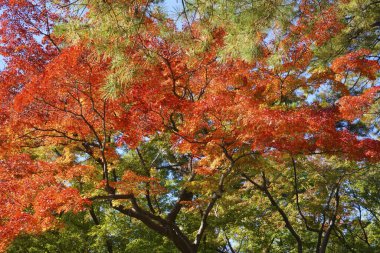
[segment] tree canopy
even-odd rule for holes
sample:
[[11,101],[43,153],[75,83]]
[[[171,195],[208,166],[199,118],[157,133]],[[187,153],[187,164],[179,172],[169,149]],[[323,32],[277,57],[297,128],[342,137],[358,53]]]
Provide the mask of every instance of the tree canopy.
[[380,248],[380,84],[380,2],[375,0],[300,1],[278,0],[180,0],[172,9],[173,1],[149,0],[0,0],[0,54],[4,62],[0,77],[0,252],[228,252],[377,252]]

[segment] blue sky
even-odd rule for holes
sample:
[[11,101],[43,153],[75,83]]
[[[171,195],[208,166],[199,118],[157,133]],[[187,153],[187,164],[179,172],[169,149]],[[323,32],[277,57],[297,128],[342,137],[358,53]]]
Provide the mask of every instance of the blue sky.
[[175,12],[176,10],[181,9],[182,6],[181,1],[182,0],[165,0],[163,4],[162,4],[167,12],[170,14],[176,13]]

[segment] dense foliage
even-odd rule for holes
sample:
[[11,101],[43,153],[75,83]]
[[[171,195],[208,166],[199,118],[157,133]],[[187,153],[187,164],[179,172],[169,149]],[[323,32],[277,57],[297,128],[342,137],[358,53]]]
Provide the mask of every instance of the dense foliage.
[[[378,252],[380,248],[380,138],[380,36],[380,2],[375,0],[300,1],[268,0],[183,0],[178,2],[153,0],[0,0],[0,53],[4,62],[0,77],[0,252],[258,252]],[[169,7],[174,4],[178,7],[174,13]]]

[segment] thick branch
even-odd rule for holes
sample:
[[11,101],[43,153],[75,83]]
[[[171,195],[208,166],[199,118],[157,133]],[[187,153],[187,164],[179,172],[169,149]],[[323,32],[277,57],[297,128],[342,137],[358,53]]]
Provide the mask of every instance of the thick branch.
[[296,203],[298,212],[304,222],[305,225],[308,230],[310,231],[319,233],[320,230],[309,226],[308,222],[301,209],[299,202],[299,196],[298,192],[299,192],[298,186],[298,182],[297,173],[296,163],[293,157],[291,157],[292,161],[294,176],[294,188],[296,196]]
[[340,197],[339,193],[340,187],[338,184],[335,195],[335,210],[333,216],[331,220],[331,223],[329,227],[326,232],[321,245],[320,252],[321,253],[325,253],[327,248],[328,243],[331,232],[335,225],[336,220],[340,202]]
[[302,240],[293,227],[287,215],[284,211],[277,203],[272,195],[269,191],[267,185],[267,180],[265,176],[265,173],[262,173],[263,184],[261,185],[258,184],[245,174],[241,174],[258,189],[264,193],[267,197],[272,205],[277,211],[281,216],[284,222],[286,227],[295,239],[297,243],[298,252],[301,253],[303,252],[302,245]]
[[194,243],[197,249],[198,248],[200,244],[202,238],[207,226],[207,220],[212,209],[216,203],[219,198],[221,198],[224,191],[224,183],[226,178],[230,173],[231,172],[234,165],[234,161],[232,160],[231,159],[231,164],[226,171],[222,174],[220,179],[219,180],[218,187],[217,191],[214,192],[211,200],[207,206],[206,209],[203,214],[202,217],[201,223],[197,233]]

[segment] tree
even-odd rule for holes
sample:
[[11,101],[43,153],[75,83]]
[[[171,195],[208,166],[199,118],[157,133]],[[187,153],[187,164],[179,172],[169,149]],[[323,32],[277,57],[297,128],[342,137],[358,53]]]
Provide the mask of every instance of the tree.
[[[179,16],[183,21],[175,21],[160,7],[161,1],[49,1],[34,2],[26,1],[2,1],[2,7],[1,52],[7,64],[1,73],[0,190],[0,249],[18,253],[25,247],[45,248],[53,251],[71,250],[61,245],[74,237],[80,237],[81,249],[111,252],[146,251],[152,247],[158,251],[171,252],[173,246],[180,252],[248,252],[252,250],[309,252],[375,251],[379,246],[379,200],[376,194],[380,146],[378,133],[379,97],[378,77],[380,68],[378,52],[379,5],[374,1],[277,1],[269,3],[265,1],[183,1]],[[361,10],[369,14],[365,17],[358,16]]]

